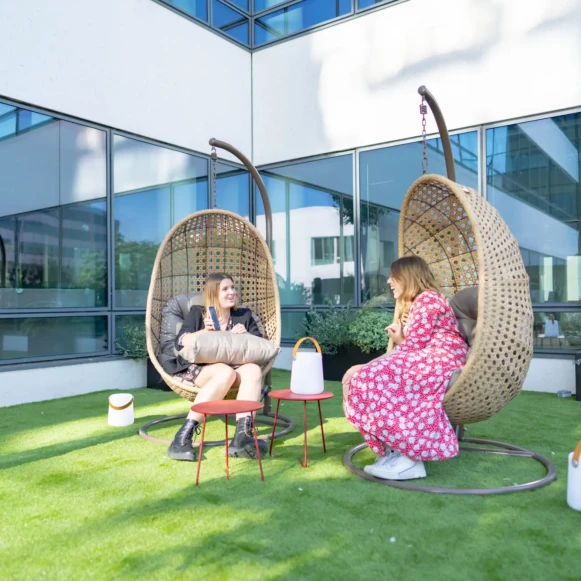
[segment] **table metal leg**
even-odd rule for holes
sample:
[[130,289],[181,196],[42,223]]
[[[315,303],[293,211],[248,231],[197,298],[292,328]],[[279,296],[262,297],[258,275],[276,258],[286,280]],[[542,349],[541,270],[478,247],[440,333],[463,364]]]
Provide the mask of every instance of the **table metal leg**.
[[198,451],[198,462],[196,480],[196,487],[199,483],[199,477],[200,471],[203,452],[203,446],[204,442],[206,425],[207,421],[207,417],[208,416],[204,415],[204,423],[202,429],[201,439]]
[[273,456],[272,455],[272,449],[274,441],[274,436],[277,424],[278,417],[280,404],[281,400],[279,399],[278,398],[273,424],[273,428],[270,441],[269,451],[269,455]]
[[259,465],[261,477],[261,481],[264,481],[264,477],[261,456],[260,449],[258,443],[257,433],[255,419],[255,413],[251,413],[254,440],[257,457]]
[[321,405],[320,401],[317,401],[319,414],[320,424],[322,437],[323,449],[324,453],[326,453],[326,446],[324,432],[323,425],[323,421],[321,409]]
[[229,456],[228,451],[229,453],[228,430],[228,414],[225,414],[225,454],[226,472],[228,481],[230,479],[229,462]]
[[301,464],[305,469],[308,465],[307,441],[307,402],[308,401],[304,400],[304,454],[304,459],[301,463]]

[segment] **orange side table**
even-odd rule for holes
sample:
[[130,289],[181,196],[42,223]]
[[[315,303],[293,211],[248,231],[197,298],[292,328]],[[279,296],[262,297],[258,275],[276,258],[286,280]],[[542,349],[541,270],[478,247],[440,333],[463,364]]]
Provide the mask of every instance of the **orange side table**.
[[281,400],[290,401],[304,401],[304,407],[303,421],[304,425],[304,457],[300,464],[305,468],[308,466],[307,438],[307,402],[313,401],[317,401],[322,438],[323,450],[326,454],[326,447],[323,426],[323,422],[320,402],[331,398],[335,395],[331,392],[325,391],[321,393],[312,395],[302,394],[297,394],[288,389],[268,392],[270,397],[277,400],[277,405],[274,419],[273,428],[270,445],[269,454],[272,455],[272,450],[274,435],[276,428],[279,410]]
[[208,415],[223,415],[225,422],[225,458],[227,479],[230,479],[228,448],[229,448],[228,435],[228,416],[249,412],[251,413],[253,428],[253,433],[257,454],[258,461],[260,470],[261,480],[264,481],[264,477],[255,423],[254,418],[255,412],[262,408],[264,404],[260,402],[241,400],[217,400],[191,405],[191,411],[204,414],[204,420],[198,454],[198,462],[196,478],[196,485],[198,485],[202,458],[206,424]]

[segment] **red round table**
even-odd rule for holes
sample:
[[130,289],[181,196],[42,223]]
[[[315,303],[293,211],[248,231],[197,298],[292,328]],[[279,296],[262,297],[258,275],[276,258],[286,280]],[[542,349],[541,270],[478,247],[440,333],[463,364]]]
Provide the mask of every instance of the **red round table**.
[[204,420],[198,454],[198,462],[196,480],[196,485],[198,485],[203,449],[207,416],[212,415],[223,415],[225,422],[225,458],[227,479],[230,479],[228,448],[229,447],[228,436],[228,415],[250,412],[252,417],[253,433],[257,454],[258,461],[260,470],[261,480],[264,481],[264,477],[254,418],[255,412],[262,408],[264,404],[260,402],[241,400],[219,400],[200,403],[191,406],[191,411],[203,414]]
[[304,424],[304,460],[300,461],[302,466],[306,468],[308,464],[307,441],[307,402],[312,401],[317,401],[322,438],[323,450],[326,454],[326,447],[324,435],[322,414],[320,402],[331,398],[335,395],[331,392],[323,391],[322,393],[310,395],[308,394],[297,394],[288,389],[268,392],[270,397],[278,400],[274,419],[273,428],[270,445],[269,454],[272,455],[273,438],[276,428],[280,404],[281,400],[290,401],[304,401],[304,412],[303,416]]

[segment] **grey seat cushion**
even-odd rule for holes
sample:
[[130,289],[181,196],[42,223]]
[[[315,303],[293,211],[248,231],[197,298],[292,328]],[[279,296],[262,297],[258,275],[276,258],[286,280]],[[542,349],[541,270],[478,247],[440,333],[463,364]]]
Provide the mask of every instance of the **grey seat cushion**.
[[[449,302],[456,316],[461,334],[470,348],[473,344],[475,336],[475,332],[478,314],[478,287],[472,287],[459,290]],[[451,389],[460,376],[463,368],[459,368],[453,372],[447,387],[447,391]]]
[[460,331],[468,345],[472,346],[474,340],[476,324],[478,315],[478,287],[472,287],[459,290],[449,302],[456,316]]

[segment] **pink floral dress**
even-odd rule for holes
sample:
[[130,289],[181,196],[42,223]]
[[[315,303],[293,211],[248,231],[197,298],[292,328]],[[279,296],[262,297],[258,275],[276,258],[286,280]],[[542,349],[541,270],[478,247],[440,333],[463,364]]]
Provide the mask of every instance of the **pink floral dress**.
[[348,419],[362,434],[372,451],[384,455],[383,444],[415,460],[444,460],[458,455],[458,442],[451,424],[442,406],[448,383],[453,371],[465,364],[468,347],[459,331],[457,321],[453,311],[445,298],[435,291],[425,291],[416,298],[411,307],[405,333],[405,340],[386,358],[367,364],[352,376],[349,386],[349,394],[345,404],[345,411]]

